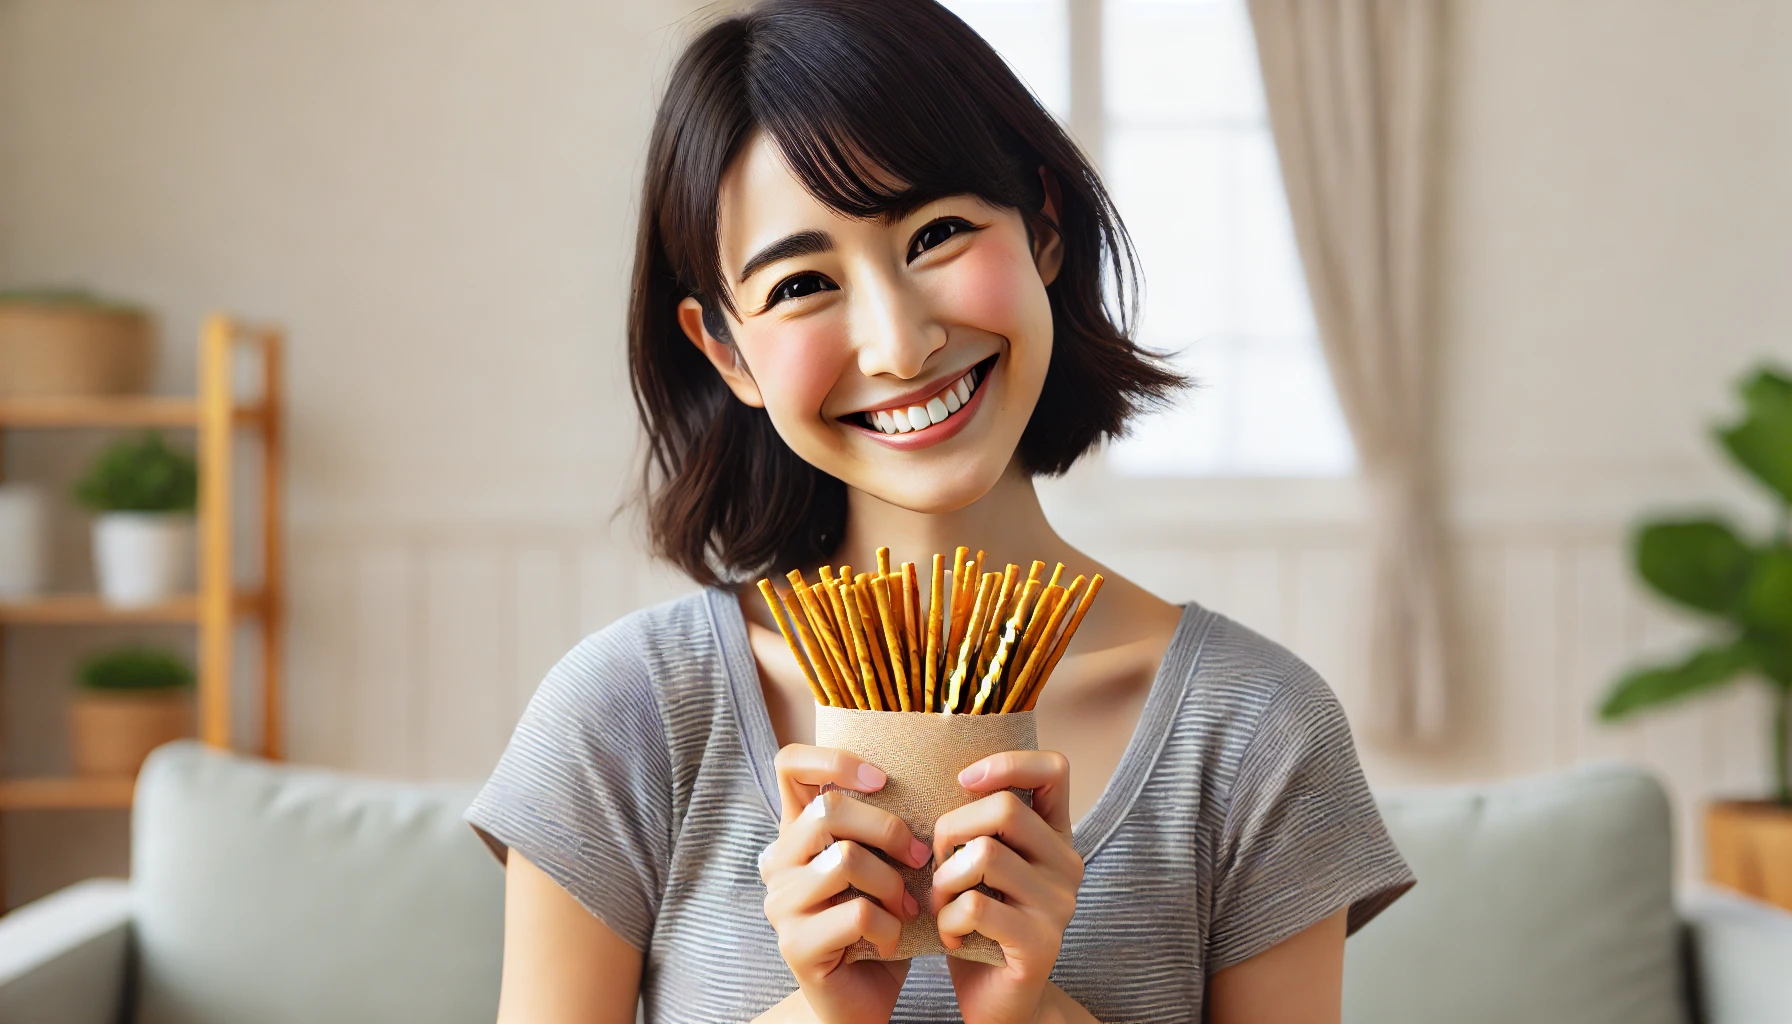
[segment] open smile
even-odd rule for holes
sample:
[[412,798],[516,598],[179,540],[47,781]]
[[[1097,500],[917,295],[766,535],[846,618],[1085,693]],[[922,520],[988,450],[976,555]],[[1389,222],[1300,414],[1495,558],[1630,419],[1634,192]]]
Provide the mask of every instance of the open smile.
[[928,446],[945,440],[959,431],[977,410],[990,372],[1000,354],[979,363],[922,400],[854,413],[841,417],[841,421],[869,434],[888,446],[906,450]]

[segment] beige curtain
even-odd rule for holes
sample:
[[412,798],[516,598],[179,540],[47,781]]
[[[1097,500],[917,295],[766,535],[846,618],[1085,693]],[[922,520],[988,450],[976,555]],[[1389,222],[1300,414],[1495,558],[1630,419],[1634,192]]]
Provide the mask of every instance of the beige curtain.
[[1365,726],[1381,738],[1429,742],[1443,738],[1448,722],[1449,633],[1436,467],[1435,344],[1429,318],[1435,256],[1431,225],[1435,189],[1440,30],[1440,0],[1250,0],[1270,117],[1319,333],[1373,502],[1369,705]]

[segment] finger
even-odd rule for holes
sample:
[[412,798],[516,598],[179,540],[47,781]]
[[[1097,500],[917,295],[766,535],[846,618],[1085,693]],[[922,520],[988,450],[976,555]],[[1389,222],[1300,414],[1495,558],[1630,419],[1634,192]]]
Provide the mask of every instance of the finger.
[[996,839],[986,836],[976,838],[948,858],[933,875],[931,908],[936,914],[960,894],[983,884],[1000,892],[1005,903],[1018,906],[1036,908],[1055,919],[1061,916],[1067,921],[1074,908],[1074,893],[1061,884],[1054,884],[1046,875]]
[[782,804],[782,821],[789,822],[819,793],[822,786],[829,784],[862,792],[871,792],[881,788],[888,779],[881,770],[844,750],[800,744],[789,744],[780,749],[774,760]]
[[913,920],[918,914],[918,906],[895,869],[858,844],[840,840],[830,845],[808,864],[776,874],[766,899],[766,916],[775,923],[787,917],[814,912],[850,886],[875,899],[880,906],[903,920]]
[[1074,876],[1080,881],[1080,860],[1071,845],[1069,835],[1053,829],[1014,793],[1002,790],[953,810],[937,819],[933,840],[933,850],[938,862],[943,863],[959,847],[979,836],[993,836],[1031,862],[1050,872]]
[[861,939],[869,940],[883,957],[893,956],[901,929],[901,921],[868,899],[855,898],[797,922],[779,933],[781,951],[790,965],[823,963],[839,959],[840,952]]
[[960,948],[965,936],[973,932],[979,933],[1008,949],[1027,949],[1039,944],[1042,924],[1018,907],[1006,904],[980,891],[974,889],[960,895],[940,911],[937,918],[942,943],[949,949]]
[[786,824],[761,864],[761,879],[769,878],[769,873],[780,869],[807,863],[835,840],[844,839],[884,851],[897,861],[916,868],[925,866],[931,855],[929,848],[917,840],[904,822],[889,811],[875,807],[839,791],[828,791],[813,799],[794,820]]
[[1033,790],[1033,808],[1055,831],[1070,832],[1068,762],[1064,755],[1055,751],[1009,751],[985,757],[960,771],[959,782],[966,790],[985,793],[1008,788]]

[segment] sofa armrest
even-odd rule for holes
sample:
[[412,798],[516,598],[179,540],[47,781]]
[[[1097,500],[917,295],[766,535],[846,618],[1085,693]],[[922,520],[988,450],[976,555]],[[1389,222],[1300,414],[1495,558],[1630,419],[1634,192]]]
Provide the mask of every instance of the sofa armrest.
[[1697,889],[1682,899],[1682,912],[1691,933],[1699,996],[1704,1024],[1769,1024],[1786,1020],[1792,997],[1792,912],[1716,889]]
[[75,884],[0,917],[0,1021],[53,1021],[71,1024],[116,1024],[120,1017],[125,986],[130,926],[130,892],[128,883],[114,879],[94,879]]

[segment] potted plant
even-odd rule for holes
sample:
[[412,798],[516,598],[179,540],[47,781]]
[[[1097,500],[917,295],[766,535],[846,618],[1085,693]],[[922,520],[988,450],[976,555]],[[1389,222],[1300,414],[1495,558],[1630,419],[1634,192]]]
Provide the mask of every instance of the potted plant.
[[93,551],[100,592],[107,602],[118,605],[151,604],[192,590],[195,573],[194,511],[197,499],[197,467],[191,453],[171,447],[159,432],[121,438],[102,453],[74,489],[77,500],[96,513],[93,525]]
[[1641,579],[1658,594],[1711,620],[1718,628],[1712,640],[1671,662],[1635,668],[1616,681],[1599,710],[1607,721],[1746,679],[1764,684],[1769,692],[1773,790],[1770,799],[1716,801],[1706,809],[1706,874],[1714,881],[1792,909],[1792,663],[1792,376],[1765,365],[1740,384],[1745,409],[1739,422],[1716,429],[1715,437],[1732,459],[1764,487],[1775,503],[1774,525],[1764,538],[1749,538],[1721,514],[1645,522],[1634,532],[1634,564]]
[[81,776],[133,776],[151,750],[164,743],[194,734],[193,672],[185,661],[172,651],[148,646],[125,646],[102,653],[83,663],[78,674],[78,690],[70,705],[70,744],[74,771]]

